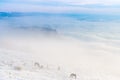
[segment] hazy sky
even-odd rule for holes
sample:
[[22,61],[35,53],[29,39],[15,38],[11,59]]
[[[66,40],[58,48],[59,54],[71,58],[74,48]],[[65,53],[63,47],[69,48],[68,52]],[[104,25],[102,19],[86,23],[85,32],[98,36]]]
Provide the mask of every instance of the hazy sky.
[[115,14],[113,13],[117,14],[115,13],[119,14],[120,12],[120,0],[1,0],[0,3],[0,11],[8,11],[12,12],[12,11],[16,12],[14,11],[19,12],[42,12],[57,13],[82,13],[80,12],[87,13],[104,13]]

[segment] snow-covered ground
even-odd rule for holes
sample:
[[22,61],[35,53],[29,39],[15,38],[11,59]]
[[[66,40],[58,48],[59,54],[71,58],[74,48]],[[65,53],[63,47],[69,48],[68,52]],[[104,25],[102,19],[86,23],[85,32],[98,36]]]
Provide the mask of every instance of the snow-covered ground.
[[[50,48],[51,44],[53,43],[52,48],[58,45],[59,47],[58,43],[57,45],[55,44],[59,42],[58,41],[54,43],[53,42],[55,41],[52,36],[48,38],[43,38],[43,34],[42,36],[29,36],[28,34],[24,36],[20,34],[21,35],[17,36],[12,34],[3,35],[5,36],[1,36],[0,45],[0,80],[66,80],[70,79],[69,76],[72,73],[69,73],[62,68],[59,64],[54,64],[50,62],[52,61],[56,63],[55,59],[52,60],[52,57],[55,58],[52,54],[49,48]],[[28,36],[30,37],[27,37]]]
[[[36,62],[36,60],[29,55],[24,54],[26,53],[21,52],[17,52],[15,51],[1,48],[0,51],[0,80],[66,80],[68,79],[68,75],[62,70],[58,69],[58,68],[51,65],[45,64],[44,62],[44,64],[38,60],[38,62]],[[35,65],[35,63],[37,63],[40,65]],[[43,67],[39,67],[42,65],[43,65]]]
[[3,36],[0,41],[0,80],[72,80],[69,77],[71,73],[75,73],[77,76],[77,80],[120,80],[120,62],[119,64],[120,58],[120,49],[114,45],[108,43],[104,40],[101,42],[91,42],[91,43],[78,40],[69,37],[65,37],[58,35],[57,37],[49,36],[44,37],[44,36],[27,35],[25,35],[8,34]]

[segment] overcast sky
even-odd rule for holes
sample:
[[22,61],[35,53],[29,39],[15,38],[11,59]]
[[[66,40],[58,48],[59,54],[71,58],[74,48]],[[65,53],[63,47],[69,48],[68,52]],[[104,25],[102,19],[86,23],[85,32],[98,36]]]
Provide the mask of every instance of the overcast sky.
[[115,14],[119,14],[120,12],[120,0],[1,0],[0,3],[0,11],[18,12],[41,12],[56,13],[104,13]]

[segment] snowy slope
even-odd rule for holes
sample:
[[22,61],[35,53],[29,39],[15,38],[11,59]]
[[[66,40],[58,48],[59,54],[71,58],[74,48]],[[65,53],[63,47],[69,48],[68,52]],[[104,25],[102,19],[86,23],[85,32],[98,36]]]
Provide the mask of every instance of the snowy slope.
[[35,62],[31,59],[25,55],[21,54],[23,53],[18,53],[14,51],[6,50],[2,49],[1,51],[0,49],[0,80],[65,80],[67,79],[67,75],[65,73],[54,68],[50,68],[46,67],[40,69],[40,68],[34,65]]
[[[12,34],[8,29],[8,33],[1,37],[0,42],[0,80],[70,80],[72,79],[68,77],[71,73],[75,73],[77,75],[77,79],[80,80],[120,80],[120,65],[119,60],[120,62],[120,56],[119,51],[120,53],[119,44],[117,47],[113,42],[117,43],[117,41],[112,40],[102,39],[99,41],[92,42],[90,43],[89,41],[87,42],[66,37],[59,35],[58,35],[54,37],[50,35],[50,36],[44,35],[46,36],[40,36],[40,35],[33,32],[31,36],[31,34],[20,34],[19,32],[15,31],[14,30]],[[43,67],[34,66],[36,62]],[[60,70],[58,70],[58,67],[60,67]]]

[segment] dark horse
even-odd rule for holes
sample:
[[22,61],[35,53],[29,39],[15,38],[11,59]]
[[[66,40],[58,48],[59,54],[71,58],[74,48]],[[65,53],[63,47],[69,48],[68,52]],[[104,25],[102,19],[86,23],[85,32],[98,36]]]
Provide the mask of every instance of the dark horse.
[[78,76],[74,73],[71,73],[70,76],[70,78],[72,78],[76,79],[77,77]]

